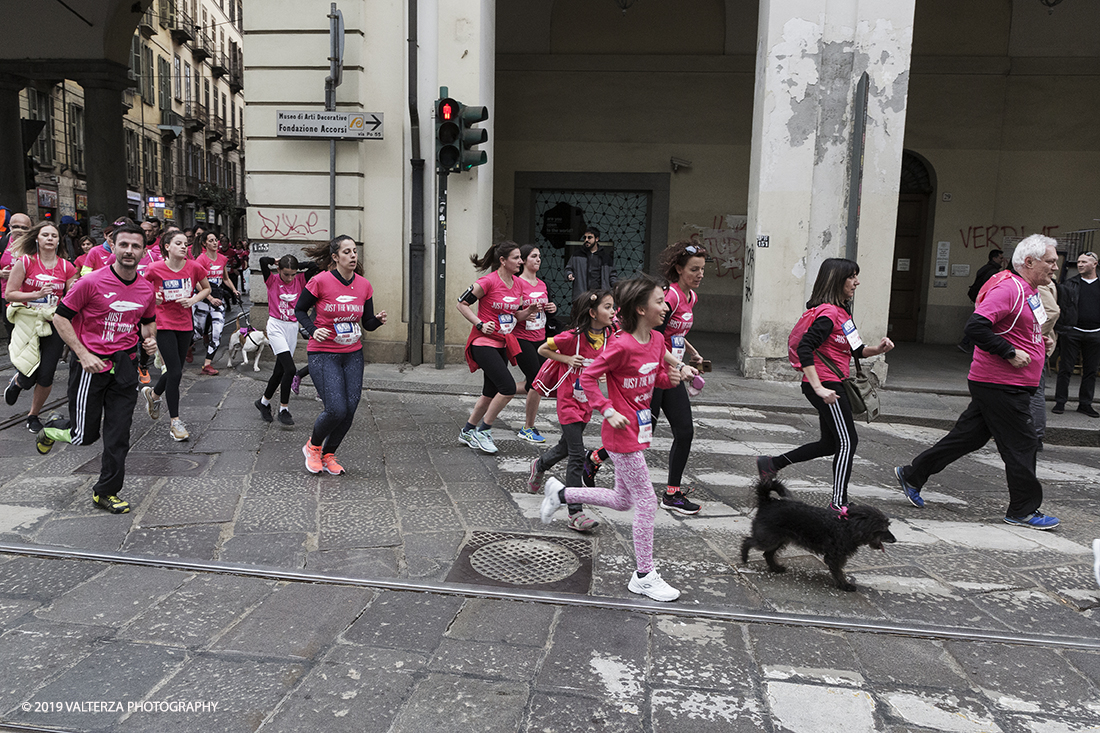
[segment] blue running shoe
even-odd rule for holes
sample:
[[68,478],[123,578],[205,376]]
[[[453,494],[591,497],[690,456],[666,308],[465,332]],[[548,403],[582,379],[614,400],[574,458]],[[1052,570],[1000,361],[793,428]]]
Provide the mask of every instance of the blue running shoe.
[[1012,525],[1021,526],[1042,530],[1049,530],[1055,528],[1060,524],[1060,520],[1055,517],[1045,515],[1038,511],[1032,513],[1023,517],[1010,517],[1006,516],[1004,519],[1005,523]]
[[920,490],[915,488],[908,484],[903,474],[903,468],[899,466],[894,469],[895,475],[903,492],[912,505],[918,508],[924,508],[925,504],[924,500],[920,495]]
[[545,438],[533,427],[531,428],[525,428],[518,432],[518,437],[525,441],[536,444],[541,444],[545,442]]

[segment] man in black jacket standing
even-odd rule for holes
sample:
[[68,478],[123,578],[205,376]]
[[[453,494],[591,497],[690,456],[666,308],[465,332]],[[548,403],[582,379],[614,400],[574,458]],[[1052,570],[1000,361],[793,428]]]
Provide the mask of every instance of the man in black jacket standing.
[[1083,364],[1077,411],[1094,418],[1100,417],[1100,413],[1092,405],[1097,372],[1100,367],[1100,282],[1097,277],[1097,255],[1092,252],[1085,252],[1078,257],[1077,264],[1078,274],[1062,283],[1059,289],[1059,303],[1062,313],[1056,326],[1058,332],[1061,352],[1053,413],[1062,414],[1068,398],[1069,384],[1079,353],[1082,357]]
[[573,300],[590,289],[610,290],[618,280],[614,263],[614,256],[611,250],[599,248],[599,230],[590,226],[584,231],[584,249],[568,260],[565,270],[567,279],[573,283]]
[[[982,266],[977,272],[974,281],[968,290],[968,297],[972,302],[976,302],[978,294],[985,283],[1005,266],[1006,261],[1001,250],[996,249],[989,251],[987,264]],[[964,335],[958,346],[961,350],[968,353],[973,349],[968,337]]]

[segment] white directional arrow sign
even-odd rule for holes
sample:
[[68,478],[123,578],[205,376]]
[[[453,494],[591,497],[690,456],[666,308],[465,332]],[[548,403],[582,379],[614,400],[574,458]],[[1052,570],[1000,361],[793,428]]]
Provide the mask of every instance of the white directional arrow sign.
[[306,110],[277,110],[277,137],[298,137],[320,139],[342,139],[346,140],[383,139],[383,113],[334,112]]

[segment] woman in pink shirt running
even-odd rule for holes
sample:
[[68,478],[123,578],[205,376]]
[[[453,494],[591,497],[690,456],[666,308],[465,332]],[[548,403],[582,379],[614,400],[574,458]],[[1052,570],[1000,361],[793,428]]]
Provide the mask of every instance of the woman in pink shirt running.
[[[653,278],[643,275],[636,278],[615,283],[615,300],[619,307],[622,331],[612,336],[600,355],[581,373],[580,382],[588,402],[605,417],[600,436],[614,466],[615,488],[566,487],[554,477],[546,480],[541,512],[542,523],[549,523],[562,504],[579,503],[608,507],[620,511],[635,508],[632,531],[637,567],[628,584],[629,591],[660,601],[674,601],[681,593],[666,583],[655,569],[653,558],[654,522],[658,505],[644,455],[652,439],[652,419],[649,407],[654,387],[672,388],[684,378],[691,379],[697,373],[695,369],[675,360],[665,347],[664,337],[655,330],[664,320],[667,309],[662,288]],[[603,395],[599,387],[599,379],[606,374],[608,397]]]
[[[36,225],[16,240],[12,246],[13,263],[6,287],[5,298],[10,303],[22,304],[30,309],[55,309],[62,296],[71,289],[78,275],[73,264],[57,254],[60,240],[58,229],[47,220]],[[32,374],[22,375],[17,371],[5,391],[5,400],[8,405],[14,405],[21,390],[34,389],[30,410],[27,417],[27,429],[36,433],[43,428],[38,415],[51,392],[57,365],[63,351],[64,344],[56,330],[50,327],[50,334],[39,338],[39,364]]]

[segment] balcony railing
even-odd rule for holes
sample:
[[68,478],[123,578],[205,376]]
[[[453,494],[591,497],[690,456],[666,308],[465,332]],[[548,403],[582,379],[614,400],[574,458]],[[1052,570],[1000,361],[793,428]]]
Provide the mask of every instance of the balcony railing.
[[193,199],[198,197],[201,184],[201,182],[197,176],[189,175],[176,175],[174,178],[174,189],[176,196],[182,198],[184,197]]
[[184,104],[184,125],[188,130],[193,132],[201,129],[206,126],[208,119],[207,111],[205,106],[199,103],[191,101]]
[[206,137],[208,141],[212,141],[220,139],[225,135],[225,124],[223,119],[216,115],[211,115],[208,120],[206,127]]
[[224,52],[214,52],[211,56],[211,70],[213,78],[220,78],[228,73],[230,68],[227,56]]
[[240,93],[243,89],[243,65],[241,61],[231,59],[228,81],[230,89],[232,94]]
[[225,132],[223,139],[223,150],[227,152],[239,148],[240,142],[240,135],[238,130],[232,127],[228,127]]
[[196,31],[193,46],[192,53],[194,60],[201,61],[211,56],[213,49],[212,43],[208,35],[205,31]]
[[180,44],[193,41],[195,32],[191,15],[181,8],[175,13],[170,32],[174,40]]
[[152,7],[144,12],[139,20],[138,29],[144,38],[150,38],[157,34],[157,30]]

